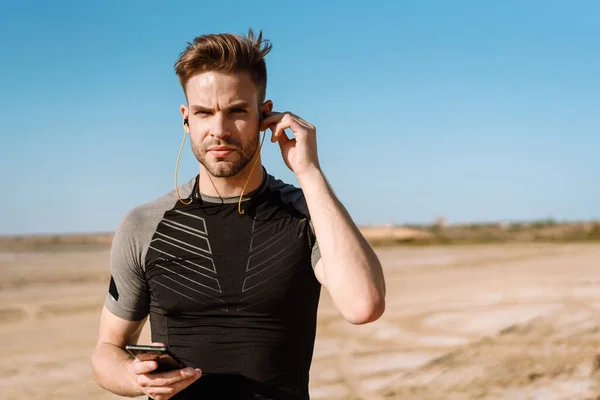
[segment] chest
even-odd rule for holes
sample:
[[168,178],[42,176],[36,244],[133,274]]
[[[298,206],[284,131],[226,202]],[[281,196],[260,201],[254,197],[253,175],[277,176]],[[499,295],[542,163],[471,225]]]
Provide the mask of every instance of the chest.
[[272,313],[276,311],[289,310],[295,297],[302,292],[302,287],[315,281],[310,261],[310,240],[307,220],[282,213],[276,213],[263,218],[244,215],[213,215],[198,211],[173,210],[166,213],[159,224],[151,241],[145,260],[145,272],[151,298],[151,306],[155,311],[174,316],[190,316],[217,313],[242,313],[246,311]]

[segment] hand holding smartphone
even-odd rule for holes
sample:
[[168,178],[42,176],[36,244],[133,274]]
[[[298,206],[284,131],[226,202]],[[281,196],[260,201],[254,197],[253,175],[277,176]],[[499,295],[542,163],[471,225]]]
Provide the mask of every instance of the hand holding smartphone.
[[162,372],[185,368],[187,366],[173,355],[169,351],[167,346],[149,345],[126,345],[125,350],[129,352],[134,357],[141,361],[155,361],[159,364],[157,368],[154,372]]
[[[143,393],[155,399],[168,399],[186,388],[202,376],[202,371],[198,368],[194,368],[188,367],[182,362],[169,352],[168,347],[161,343],[155,343],[152,345],[126,345],[124,349],[136,358],[133,361],[132,370],[137,384]],[[155,361],[158,365],[157,369],[147,361]]]

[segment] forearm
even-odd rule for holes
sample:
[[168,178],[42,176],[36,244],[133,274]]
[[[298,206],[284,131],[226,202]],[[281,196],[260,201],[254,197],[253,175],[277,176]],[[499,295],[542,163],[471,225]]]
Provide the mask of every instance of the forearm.
[[385,283],[381,265],[375,253],[354,223],[347,211],[334,194],[320,170],[316,169],[308,173],[297,177],[304,192],[321,255],[324,283],[336,306],[349,321],[360,323],[376,319],[383,313],[385,293]]
[[117,395],[129,397],[135,397],[143,395],[144,393],[136,381],[132,369],[133,361],[126,351],[115,345],[108,343],[102,343],[97,345],[92,356],[92,369],[97,383],[105,389]]

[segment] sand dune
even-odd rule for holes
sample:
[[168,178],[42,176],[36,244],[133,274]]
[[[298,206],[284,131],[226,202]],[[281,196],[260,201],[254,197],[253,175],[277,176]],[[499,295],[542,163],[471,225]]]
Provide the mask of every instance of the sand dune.
[[[388,287],[388,307],[382,319],[370,325],[354,326],[343,321],[325,294],[319,310],[317,340],[311,375],[312,399],[549,399],[599,399],[600,392],[600,244],[557,245],[510,245],[381,248],[377,250],[385,269]],[[117,397],[97,387],[91,376],[89,357],[95,341],[99,314],[107,287],[109,251],[106,247],[71,249],[67,251],[0,252],[0,339],[3,361],[0,365],[0,399],[111,399]],[[141,341],[149,342],[149,332],[146,326]]]

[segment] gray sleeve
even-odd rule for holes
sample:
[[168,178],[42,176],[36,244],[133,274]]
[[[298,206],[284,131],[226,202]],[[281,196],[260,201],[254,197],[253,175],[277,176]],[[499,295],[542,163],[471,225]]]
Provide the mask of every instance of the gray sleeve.
[[[157,199],[133,209],[122,218],[113,240],[110,259],[111,277],[109,292],[104,303],[110,312],[121,318],[132,321],[138,321],[143,319],[148,315],[150,306],[150,296],[145,274],[145,258],[157,226],[167,210],[172,209],[178,200],[174,190]],[[187,196],[193,190],[195,178],[179,187],[179,191]]]
[[[115,315],[121,318],[132,321],[138,321],[143,319],[148,315],[150,306],[150,296],[145,274],[145,257],[157,227],[167,210],[173,209],[178,200],[175,189],[168,193],[150,202],[133,209],[123,217],[115,233],[112,244],[110,260],[111,278],[109,292],[105,301],[105,306]],[[195,177],[179,187],[179,192],[188,197],[194,189]]]
[[145,249],[136,236],[142,222],[143,218],[139,209],[134,209],[123,217],[114,236],[111,251],[110,260],[111,280],[108,294],[105,300],[105,305],[111,313],[119,317],[131,321],[138,321],[144,319],[149,311],[149,296],[144,273],[143,260]]

